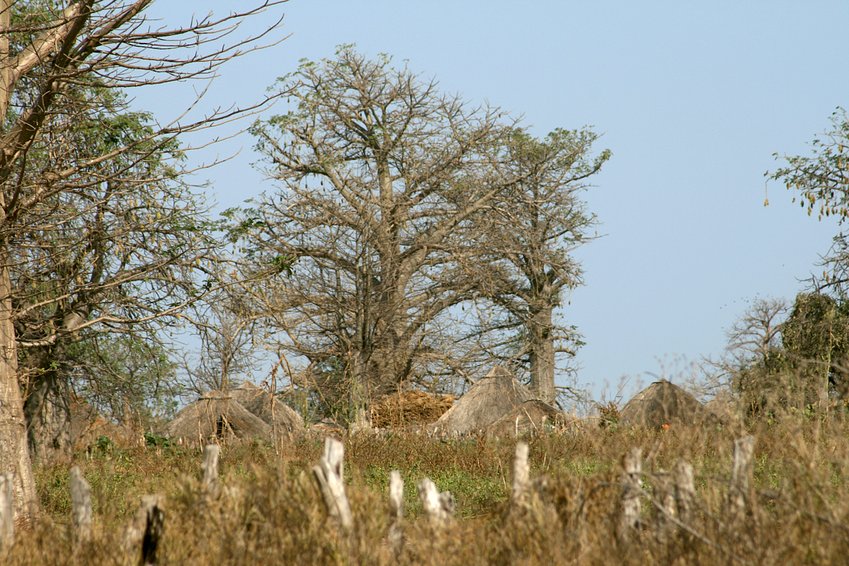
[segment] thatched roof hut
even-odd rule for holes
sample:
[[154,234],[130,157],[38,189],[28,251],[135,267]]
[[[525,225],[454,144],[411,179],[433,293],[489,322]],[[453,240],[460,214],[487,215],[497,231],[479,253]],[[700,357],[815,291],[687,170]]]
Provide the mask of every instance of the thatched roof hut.
[[230,396],[249,411],[261,419],[269,425],[274,433],[286,435],[290,437],[302,435],[306,430],[302,416],[296,411],[276,398],[270,392],[249,382],[245,382],[240,386],[228,392]]
[[480,432],[521,404],[534,398],[530,391],[513,377],[509,371],[502,367],[497,366],[485,377],[476,382],[461,398],[430,427],[434,431],[442,433],[469,434]]
[[520,438],[542,433],[563,426],[567,420],[566,415],[552,406],[539,399],[533,399],[522,403],[487,427],[486,432],[487,437],[514,438]]
[[654,428],[675,424],[696,425],[716,421],[716,419],[697,399],[680,387],[666,380],[662,380],[653,383],[648,387],[634,396],[623,408],[620,413],[621,422],[632,425]]
[[204,444],[215,440],[228,439],[271,438],[271,426],[246,409],[228,393],[217,391],[210,391],[180,411],[166,428],[166,435],[175,439],[179,438],[189,443]]

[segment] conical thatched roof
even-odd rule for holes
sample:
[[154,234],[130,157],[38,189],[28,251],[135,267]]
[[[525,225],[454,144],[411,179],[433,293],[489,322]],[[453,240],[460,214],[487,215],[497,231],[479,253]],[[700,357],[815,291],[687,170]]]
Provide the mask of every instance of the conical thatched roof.
[[185,442],[204,444],[218,439],[235,438],[241,439],[250,438],[271,438],[271,426],[245,408],[227,393],[219,391],[211,391],[181,410],[166,428],[166,434],[172,438],[182,438]]
[[249,411],[260,418],[273,428],[273,432],[293,436],[301,435],[306,431],[303,419],[299,413],[284,403],[278,400],[269,392],[249,382],[245,382],[239,387],[229,391],[230,396]]
[[563,425],[566,421],[566,416],[561,411],[539,399],[532,399],[519,405],[487,427],[486,434],[491,437],[512,438],[529,436],[541,433]]
[[505,368],[495,367],[488,375],[478,381],[446,412],[430,427],[437,432],[464,434],[476,433],[484,430],[490,425],[523,403],[534,398],[530,391],[515,379]]
[[648,387],[633,397],[620,412],[621,421],[626,424],[655,428],[659,428],[665,424],[681,424],[692,425],[712,422],[716,419],[697,399],[680,387],[664,379],[653,383]]

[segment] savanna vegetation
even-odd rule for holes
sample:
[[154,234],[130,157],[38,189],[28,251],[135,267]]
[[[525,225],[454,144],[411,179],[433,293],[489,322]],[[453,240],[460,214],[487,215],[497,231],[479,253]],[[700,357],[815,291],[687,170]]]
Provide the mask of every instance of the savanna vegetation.
[[[165,493],[165,526],[159,556],[162,563],[209,564],[393,564],[542,564],[546,563],[815,564],[842,563],[849,546],[845,523],[849,507],[849,450],[844,440],[849,426],[844,420],[809,419],[758,424],[747,429],[756,437],[752,504],[748,515],[736,521],[727,509],[733,442],[740,430],[680,428],[663,431],[590,427],[530,439],[531,478],[545,478],[529,508],[517,512],[510,504],[514,442],[471,438],[441,440],[413,435],[356,435],[345,438],[347,491],[355,521],[350,535],[329,519],[309,469],[321,456],[320,437],[276,448],[258,443],[223,448],[220,497],[209,500],[200,483],[200,451],[170,446],[125,450],[104,443],[77,460],[92,487],[95,521],[91,543],[75,548],[71,524],[67,465],[37,467],[36,482],[43,514],[20,538],[6,561],[11,564],[54,563],[131,563],[140,550],[128,556],[121,544],[143,493]],[[697,503],[685,527],[660,536],[657,488],[680,458],[693,463]],[[644,449],[643,525],[627,543],[617,536],[622,455],[636,445]],[[456,514],[450,527],[436,530],[422,515],[414,484],[425,475],[456,497]],[[390,524],[387,490],[390,470],[399,469],[405,482],[404,547],[396,557],[386,539]]]
[[[371,59],[344,45],[333,56],[285,70],[266,95],[203,115],[188,112],[169,125],[130,104],[133,89],[209,79],[234,58],[281,42],[282,0],[255,2],[220,18],[210,16],[169,28],[145,19],[152,0],[63,1],[0,0],[0,491],[11,486],[16,542],[0,548],[0,561],[11,564],[135,563],[139,552],[122,541],[143,494],[162,493],[166,523],[158,561],[177,564],[282,563],[432,564],[487,563],[843,563],[849,549],[849,444],[849,318],[847,237],[838,234],[818,276],[793,300],[757,300],[730,331],[726,356],[705,362],[701,391],[722,401],[720,416],[703,426],[636,427],[621,421],[616,403],[599,407],[571,381],[570,361],[583,341],[563,305],[565,292],[584,283],[574,250],[595,238],[596,219],[582,198],[610,157],[591,128],[557,129],[539,138],[501,108],[469,102],[386,56]],[[511,505],[513,439],[481,435],[443,437],[402,430],[371,431],[370,410],[380,398],[403,391],[460,394],[499,363],[548,405],[581,406],[601,418],[571,419],[530,436],[532,496],[526,506]],[[321,432],[238,442],[215,436],[223,445],[221,489],[212,497],[200,487],[200,451],[160,434],[182,402],[208,390],[226,391],[247,375],[316,424],[345,437],[345,479],[355,521],[349,533],[328,516],[310,470],[321,455]],[[212,128],[253,116],[249,131],[272,189],[218,216],[190,182],[188,134],[213,140]],[[831,130],[814,140],[812,155],[782,157],[770,179],[785,184],[809,215],[849,217],[849,118],[838,110]],[[644,455],[637,527],[624,539],[617,525],[622,509],[622,457],[636,446]],[[90,540],[77,545],[70,517],[69,465],[78,465],[93,490],[94,530]],[[755,438],[755,461],[743,516],[729,511],[733,442],[746,434]],[[681,459],[694,468],[696,496],[691,512],[670,522],[661,490]],[[455,497],[455,515],[447,528],[424,519],[414,484],[425,476]],[[392,469],[406,480],[403,545],[391,548],[387,492]],[[79,407],[125,433],[75,439],[72,419]],[[177,351],[174,331],[196,336],[197,355]],[[258,36],[238,35],[239,23],[260,18],[267,24]]]

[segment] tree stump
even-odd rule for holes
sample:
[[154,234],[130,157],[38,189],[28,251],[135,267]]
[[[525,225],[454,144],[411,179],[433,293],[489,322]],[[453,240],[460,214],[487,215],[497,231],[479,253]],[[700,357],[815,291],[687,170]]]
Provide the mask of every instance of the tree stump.
[[400,555],[403,545],[403,532],[402,528],[403,512],[403,490],[404,484],[399,471],[393,470],[390,474],[389,492],[390,524],[388,535],[388,541],[391,549],[396,557]]
[[158,562],[158,551],[164,528],[164,512],[162,508],[163,497],[159,495],[144,495],[141,504],[133,520],[127,528],[124,539],[125,551],[132,561],[136,561],[141,566],[155,566]]
[[74,530],[74,538],[75,544],[80,545],[89,542],[91,538],[93,514],[92,514],[91,491],[91,487],[85,479],[79,467],[75,466],[70,469],[70,490],[72,505],[72,522]]
[[434,483],[428,478],[423,478],[417,485],[418,493],[423,509],[431,524],[437,528],[442,528],[448,525],[453,515],[455,504],[453,495],[449,492],[440,493]]
[[635,447],[625,455],[622,462],[623,471],[620,477],[621,493],[619,509],[620,513],[617,528],[617,537],[621,543],[630,540],[632,534],[639,526],[642,507],[641,506],[642,487],[641,483],[642,465],[641,459],[642,453],[641,448]]
[[213,444],[204,446],[204,460],[202,466],[203,476],[202,483],[202,487],[204,491],[209,497],[213,497],[217,496],[219,487],[218,482],[218,467],[220,451],[220,446]]
[[695,493],[694,472],[691,464],[683,460],[679,460],[676,465],[674,475],[674,490],[676,509],[679,520],[687,525],[692,521],[695,504]]
[[753,460],[755,440],[753,436],[747,436],[735,440],[734,446],[731,482],[729,489],[727,505],[730,518],[734,521],[743,520],[752,510],[752,483],[754,464]]
[[327,437],[325,441],[324,453],[318,464],[313,467],[313,473],[323,497],[324,502],[329,516],[338,520],[345,531],[350,531],[353,525],[353,521],[349,503],[345,491],[343,472],[344,447],[341,442],[333,438]]
[[527,443],[523,442],[519,442],[516,446],[513,469],[513,480],[511,501],[514,506],[524,506],[528,504],[528,493],[530,486],[530,472],[528,459],[529,455],[529,447]]

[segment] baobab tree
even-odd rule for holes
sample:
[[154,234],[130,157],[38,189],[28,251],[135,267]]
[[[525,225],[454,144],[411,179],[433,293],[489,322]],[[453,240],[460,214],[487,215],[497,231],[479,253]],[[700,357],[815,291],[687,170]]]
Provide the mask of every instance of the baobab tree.
[[558,323],[554,314],[562,305],[563,292],[582,284],[582,271],[573,254],[574,250],[591,239],[595,216],[586,210],[582,195],[588,186],[588,179],[597,173],[611,154],[606,150],[593,157],[592,146],[599,136],[590,130],[555,130],[542,139],[535,138],[523,130],[516,129],[504,138],[505,150],[499,165],[503,177],[517,179],[511,190],[500,193],[491,213],[480,218],[476,228],[481,260],[476,265],[478,279],[485,283],[483,296],[495,307],[490,319],[482,321],[481,335],[493,332],[501,336],[499,340],[490,339],[489,343],[508,345],[501,355],[528,368],[532,392],[549,403],[555,401],[555,361],[558,354],[574,355],[579,339],[575,327]]
[[352,420],[362,416],[369,398],[423,377],[436,366],[461,364],[451,352],[436,346],[450,329],[439,326],[443,314],[480,293],[468,264],[477,260],[480,250],[454,236],[468,227],[517,181],[513,173],[494,164],[504,157],[502,138],[512,125],[495,108],[472,108],[456,96],[441,95],[434,81],[423,81],[406,68],[394,68],[388,56],[370,60],[349,47],[341,47],[335,59],[304,63],[297,72],[282,78],[279,86],[290,100],[292,110],[255,126],[258,150],[266,157],[267,173],[280,189],[257,200],[251,209],[231,212],[234,238],[241,241],[247,285],[244,292],[283,338],[278,347],[308,361],[313,372],[336,385],[337,397],[347,394]]

